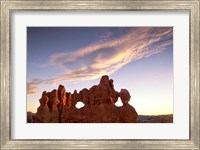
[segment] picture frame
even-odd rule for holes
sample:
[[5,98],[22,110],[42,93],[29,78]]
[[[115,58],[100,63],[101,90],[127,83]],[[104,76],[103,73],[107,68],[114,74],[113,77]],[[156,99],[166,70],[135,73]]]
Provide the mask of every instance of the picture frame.
[[[199,100],[199,65],[200,61],[199,46],[199,9],[199,0],[189,1],[169,1],[165,0],[159,1],[132,1],[128,0],[122,1],[59,1],[39,1],[19,0],[13,1],[5,0],[1,0],[1,41],[0,62],[1,66],[0,71],[0,80],[1,120],[0,127],[1,125],[1,149],[199,149],[200,136],[199,105],[200,107]],[[128,10],[135,11],[144,11],[146,10],[151,11],[162,10],[169,11],[173,10],[177,11],[182,10],[186,10],[190,12],[190,42],[190,65],[189,63],[190,70],[189,74],[190,78],[189,88],[190,90],[190,96],[189,103],[190,111],[189,140],[154,140],[134,139],[124,140],[120,139],[116,140],[108,139],[110,140],[96,140],[92,139],[88,140],[84,139],[78,140],[52,140],[48,139],[44,140],[33,140],[23,139],[15,140],[11,139],[11,102],[12,96],[11,91],[12,83],[11,78],[12,74],[11,59],[11,20],[10,20],[12,11],[17,11],[21,10],[40,10],[44,11],[53,10],[71,10],[75,11],[82,10],[119,10],[124,11]]]

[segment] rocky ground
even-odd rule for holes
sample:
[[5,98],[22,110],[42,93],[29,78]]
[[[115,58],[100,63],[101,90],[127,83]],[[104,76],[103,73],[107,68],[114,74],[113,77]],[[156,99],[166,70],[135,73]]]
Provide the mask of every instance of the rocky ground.
[[153,116],[139,115],[138,118],[139,123],[173,123],[173,115],[171,114],[167,115],[161,115]]
[[[173,116],[171,113],[170,115],[166,115],[150,116],[142,115],[138,115],[138,123],[173,123]],[[29,112],[27,112],[27,123],[32,123],[33,119],[32,118],[34,117],[35,113]]]
[[35,113],[29,112],[27,112],[27,123],[32,123],[33,121],[33,120]]

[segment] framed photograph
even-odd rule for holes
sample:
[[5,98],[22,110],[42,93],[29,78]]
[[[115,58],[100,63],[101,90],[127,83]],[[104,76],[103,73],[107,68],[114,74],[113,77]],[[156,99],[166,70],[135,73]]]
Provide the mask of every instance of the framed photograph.
[[0,53],[1,71],[0,77],[1,115],[1,149],[136,149],[199,149],[199,59],[199,0],[193,1],[84,1],[11,1],[1,0],[1,49]]
[[[173,123],[173,27],[27,27],[27,114],[27,122],[30,123]],[[51,73],[51,70],[57,70],[56,73]],[[78,45],[80,40],[78,48],[73,45]],[[134,99],[131,97],[134,93]],[[38,109],[36,106],[40,103]],[[50,88],[50,92],[46,91]],[[75,43],[71,44],[73,40]],[[123,87],[121,90],[120,85]]]

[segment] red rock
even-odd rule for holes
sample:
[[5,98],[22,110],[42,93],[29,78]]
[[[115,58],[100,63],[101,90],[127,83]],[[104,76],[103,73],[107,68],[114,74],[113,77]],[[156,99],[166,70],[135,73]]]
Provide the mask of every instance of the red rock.
[[69,108],[72,106],[75,106],[76,105],[76,101],[74,101],[76,100],[72,101],[72,95],[69,91],[69,93],[67,93],[67,96],[66,107]]
[[138,121],[138,115],[135,109],[130,105],[126,103],[125,105],[124,103],[124,105],[120,107],[119,116],[119,122],[124,123],[137,123]]
[[49,100],[48,95],[47,97],[46,91],[44,91],[40,100],[39,99],[40,105],[39,107],[38,107],[36,115],[35,114],[33,122],[46,123],[48,123],[50,119],[50,112],[47,104]]
[[61,122],[61,114],[64,112],[62,111],[66,111],[66,103],[67,99],[66,95],[66,91],[63,85],[59,85],[58,90],[58,96],[59,102],[58,106],[59,112],[59,122]]
[[66,105],[66,93],[65,89],[63,85],[59,85],[58,90],[58,99],[60,100],[60,104],[64,106]]
[[89,90],[85,88],[80,91],[80,96],[82,101],[85,105],[89,105],[90,103],[90,97]]
[[129,102],[131,97],[129,92],[127,92],[129,91],[125,89],[121,89],[120,93],[120,97],[122,101],[123,105],[123,106],[120,107],[120,111],[119,112],[120,116],[119,116],[120,118],[120,122],[127,123],[134,123],[138,122],[138,115],[134,108],[130,105],[127,103]]
[[106,75],[102,76],[102,77],[100,81],[99,85],[102,85],[109,86],[109,77]]
[[50,118],[50,122],[55,122],[53,123],[59,122],[59,112],[58,105],[60,101],[58,98],[58,94],[57,90],[53,90],[50,95],[52,96],[50,97],[49,101],[51,105]]
[[75,89],[74,92],[72,95],[72,101],[74,108],[76,104],[79,100],[80,100],[79,95]]
[[[138,122],[138,116],[136,111],[129,103],[131,97],[129,92],[125,89],[121,89],[120,93],[115,90],[114,85],[114,81],[106,75],[101,77],[100,84],[92,86],[89,90],[85,88],[78,93],[75,89],[73,94],[66,92],[64,86],[60,85],[57,90],[54,90],[48,93],[44,92],[40,101],[41,104],[35,116],[34,122],[50,122],[54,123],[58,122],[67,123],[115,123],[119,122],[124,123],[134,123]],[[118,108],[115,104],[120,96],[123,106],[119,107]],[[80,101],[85,104],[81,109],[76,108],[76,104]]]
[[129,92],[125,89],[121,89],[120,93],[120,97],[121,99],[123,104],[127,104],[130,100],[131,97]]

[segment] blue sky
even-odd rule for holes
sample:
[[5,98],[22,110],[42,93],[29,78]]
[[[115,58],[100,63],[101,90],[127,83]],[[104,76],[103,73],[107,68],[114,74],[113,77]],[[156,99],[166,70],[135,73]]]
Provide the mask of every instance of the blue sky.
[[[131,96],[130,104],[137,110],[139,114],[151,115],[166,114],[173,113],[173,27],[27,27],[27,88],[27,110],[29,111],[36,112],[39,103],[38,101],[43,91],[50,91],[62,84],[66,87],[66,90],[72,92],[76,89],[79,91],[83,88],[89,88],[94,85],[99,83],[100,77],[106,74],[114,80],[115,89],[119,92],[121,88],[125,88],[130,92]],[[120,105],[120,98],[119,101],[116,105]]]

